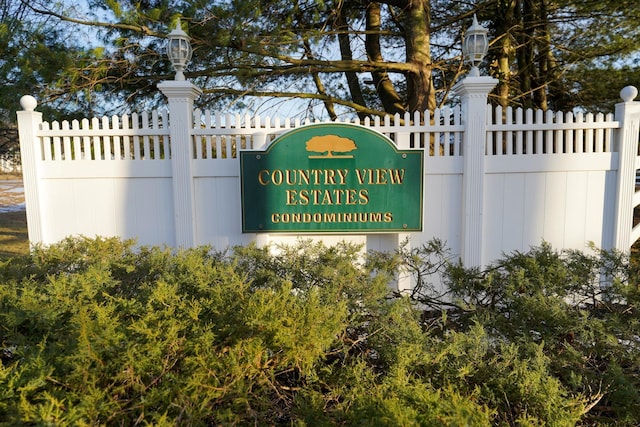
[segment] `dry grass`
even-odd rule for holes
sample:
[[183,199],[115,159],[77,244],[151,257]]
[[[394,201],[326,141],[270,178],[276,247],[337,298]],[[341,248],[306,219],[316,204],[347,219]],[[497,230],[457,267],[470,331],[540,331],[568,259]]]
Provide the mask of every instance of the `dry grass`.
[[15,180],[22,180],[22,175],[10,174],[4,173],[0,173],[0,181]]
[[0,213],[0,261],[11,257],[28,254],[29,246],[27,230],[26,215],[24,211]]
[[[27,229],[26,214],[24,210],[15,212],[0,212],[0,261],[12,257],[27,254],[29,250],[29,246]],[[7,174],[0,174],[0,181],[18,181],[22,179],[21,175]]]

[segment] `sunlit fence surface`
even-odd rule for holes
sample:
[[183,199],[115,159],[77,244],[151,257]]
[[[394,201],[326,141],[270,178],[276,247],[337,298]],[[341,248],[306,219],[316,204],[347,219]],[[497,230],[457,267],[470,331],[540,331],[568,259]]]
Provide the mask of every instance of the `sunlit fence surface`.
[[[640,229],[632,224],[633,208],[640,203],[640,196],[634,195],[638,162],[638,103],[627,97],[611,115],[491,108],[484,98],[463,98],[462,107],[444,108],[423,114],[399,115],[352,122],[375,130],[387,136],[400,149],[424,151],[424,215],[422,232],[368,235],[304,235],[330,243],[346,239],[373,249],[392,249],[407,238],[416,246],[437,237],[465,261],[474,250],[475,263],[485,263],[513,250],[526,250],[545,241],[559,248],[586,249],[590,241],[598,247],[627,250],[640,234]],[[174,104],[169,97],[169,109],[118,116],[59,122],[43,122],[41,114],[27,109],[19,113],[19,119],[31,242],[54,243],[70,235],[135,237],[140,244],[209,245],[219,248],[256,241],[262,243],[293,242],[302,236],[275,234],[242,234],[241,227],[240,169],[238,155],[240,150],[265,150],[276,137],[310,122],[270,117],[232,115],[191,108],[190,103]],[[185,240],[179,236],[185,221],[176,214],[186,204],[191,216],[187,229],[195,237]],[[170,117],[191,117],[179,133]],[[176,153],[188,153],[188,162],[176,162]]]

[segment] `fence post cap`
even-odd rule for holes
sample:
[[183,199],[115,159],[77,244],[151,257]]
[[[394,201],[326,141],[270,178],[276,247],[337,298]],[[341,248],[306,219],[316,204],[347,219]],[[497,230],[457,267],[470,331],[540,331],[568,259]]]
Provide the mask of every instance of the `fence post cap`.
[[625,102],[630,102],[634,100],[638,94],[638,90],[636,87],[632,86],[625,86],[620,92],[620,96],[623,100]]
[[37,101],[33,96],[29,95],[23,95],[20,100],[20,104],[23,109],[27,111],[34,111],[37,105]]

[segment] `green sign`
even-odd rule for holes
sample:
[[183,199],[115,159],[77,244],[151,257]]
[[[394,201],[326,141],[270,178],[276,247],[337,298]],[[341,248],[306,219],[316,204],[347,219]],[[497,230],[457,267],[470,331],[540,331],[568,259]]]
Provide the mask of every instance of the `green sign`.
[[277,232],[316,233],[335,232],[346,233],[417,231],[422,229],[423,152],[419,150],[397,150],[393,142],[380,133],[358,125],[328,123],[304,126],[290,131],[274,140],[266,151],[244,151],[240,152],[241,172],[243,232]]

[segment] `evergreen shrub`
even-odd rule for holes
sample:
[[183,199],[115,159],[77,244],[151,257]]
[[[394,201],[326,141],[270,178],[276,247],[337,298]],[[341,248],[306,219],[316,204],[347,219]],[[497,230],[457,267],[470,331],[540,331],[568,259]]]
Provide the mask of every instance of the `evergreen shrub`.
[[[72,238],[47,248],[35,247],[28,256],[10,259],[0,265],[0,425],[205,425],[381,425],[390,426],[421,425],[555,425],[598,424],[635,425],[640,408],[639,377],[638,287],[635,272],[621,254],[602,252],[591,254],[554,252],[548,245],[507,256],[483,270],[467,270],[449,258],[440,241],[394,254],[362,253],[361,248],[347,243],[330,247],[307,241],[288,247],[261,248],[251,245],[219,252],[206,247],[178,251],[161,247],[138,247],[130,240]],[[399,272],[411,272],[417,285],[410,295],[397,294],[390,285]]]

